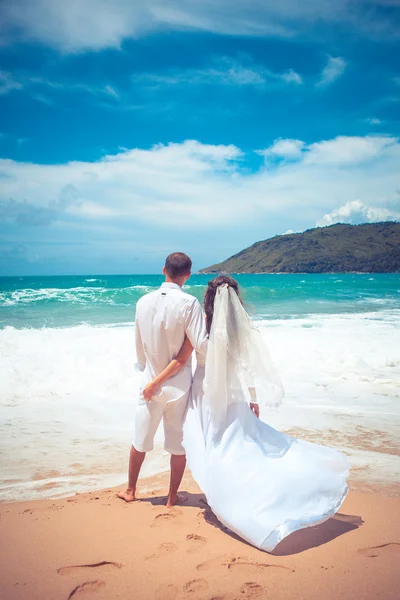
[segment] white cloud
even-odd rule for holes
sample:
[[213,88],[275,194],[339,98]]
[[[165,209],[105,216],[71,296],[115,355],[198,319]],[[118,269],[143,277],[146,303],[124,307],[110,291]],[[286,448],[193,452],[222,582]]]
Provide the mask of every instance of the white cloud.
[[301,76],[296,72],[292,69],[289,69],[289,71],[283,72],[280,76],[281,79],[289,83],[293,83],[302,84],[303,80]]
[[119,94],[114,87],[108,84],[102,89],[102,91],[103,93],[108,94],[116,98],[119,98]]
[[349,223],[353,224],[369,222],[377,222],[389,220],[400,220],[400,210],[389,209],[384,207],[375,207],[369,206],[358,200],[353,200],[334,210],[327,214],[317,222],[317,226],[322,226],[331,225],[337,223]]
[[[399,201],[400,176],[398,166],[400,159],[400,144],[397,138],[372,138],[374,151],[366,152],[359,138],[337,138],[307,145],[299,140],[280,140],[272,146],[286,157],[300,150],[297,160],[272,163],[255,172],[248,172],[247,163],[242,166],[243,152],[233,145],[207,145],[191,139],[180,144],[158,145],[148,150],[134,149],[107,156],[96,162],[72,162],[60,165],[27,164],[9,160],[0,160],[0,197],[3,209],[3,220],[22,224],[42,225],[65,221],[77,231],[82,231],[83,223],[93,228],[120,224],[144,227],[154,236],[156,231],[174,231],[184,228],[200,239],[207,230],[228,232],[230,237],[249,227],[271,227],[271,223],[280,221],[279,232],[289,227],[296,230],[313,225],[324,214],[325,223],[340,208],[351,215],[360,206],[352,203],[355,199],[367,208],[366,219],[390,218],[398,209],[386,212]],[[354,147],[359,152],[357,161],[352,155],[340,158],[340,147]],[[371,137],[364,139],[369,149]],[[320,156],[321,148],[332,148],[328,153],[324,150]],[[315,154],[319,160],[309,160]]]
[[46,105],[49,106],[53,106],[54,104],[53,100],[42,94],[38,93],[31,93],[30,95],[32,99],[36,100],[36,101]]
[[[200,69],[170,70],[159,73],[144,73],[132,75],[132,82],[156,90],[160,87],[180,85],[211,85],[234,86],[253,86],[258,87],[268,85],[298,85],[302,83],[302,77],[292,69],[280,73],[271,71],[260,65],[253,64],[245,65],[228,57],[220,57],[212,62],[210,66]],[[50,106],[56,103],[59,94],[71,94],[82,93],[87,95],[94,102],[106,108],[119,108],[135,110],[146,107],[142,105],[128,105],[124,102],[120,102],[121,94],[115,87],[105,82],[95,85],[90,83],[74,82],[70,80],[58,80],[28,75],[17,75],[7,72],[0,72],[0,95],[22,90],[28,93],[30,97],[39,102]]]
[[67,81],[59,81],[51,80],[35,77],[25,77],[19,80],[21,85],[24,89],[35,88],[35,89],[40,88],[46,89],[51,92],[65,92],[69,93],[82,92],[96,96],[101,96],[103,95],[115,98],[119,98],[119,93],[114,87],[108,84],[102,85],[95,85],[86,83]]
[[290,159],[295,159],[300,158],[305,145],[304,141],[293,139],[279,139],[274,142],[272,146],[264,150],[258,151],[257,150],[258,154],[263,155],[267,161],[269,157],[274,156]]
[[387,136],[368,136],[362,137],[352,136],[338,136],[337,138],[330,140],[314,143],[308,146],[305,156],[305,161],[309,163],[315,163],[337,165],[355,165],[364,163],[375,159],[380,156],[384,157],[386,153],[390,153],[393,146],[397,147],[399,142],[398,138]]
[[23,88],[21,83],[15,80],[11,74],[0,70],[0,95],[6,94],[14,90]]
[[324,87],[332,83],[342,76],[347,65],[347,62],[341,57],[334,57],[330,56],[326,65],[322,71],[321,76],[318,82],[317,81],[317,86]]
[[339,136],[333,139],[317,142],[307,145],[302,140],[288,139],[281,139],[275,140],[271,146],[263,150],[257,151],[259,154],[264,156],[267,161],[271,158],[278,157],[291,160],[302,160],[304,164],[313,164],[340,165],[344,167],[348,166],[353,167],[357,165],[372,161],[378,157],[383,157],[388,153],[390,154],[393,146],[397,147],[399,142],[398,138],[387,136]]
[[[17,35],[29,41],[37,41],[65,52],[119,48],[124,39],[133,38],[162,30],[193,30],[232,35],[275,36],[291,37],[295,35],[319,35],[323,26],[333,24],[346,24],[358,31],[363,31],[370,36],[383,36],[396,33],[395,21],[382,12],[371,10],[371,0],[360,0],[357,4],[346,0],[309,0],[303,3],[296,0],[237,0],[233,3],[227,0],[150,0],[144,2],[137,0],[71,0],[64,2],[57,0],[15,0],[1,3],[0,23],[2,23],[3,39],[15,42]],[[378,6],[384,0],[375,0]]]
[[281,73],[274,72],[260,65],[246,65],[239,62],[228,57],[222,57],[214,60],[212,66],[196,69],[174,70],[170,70],[160,73],[143,73],[134,75],[132,79],[135,83],[139,83],[147,85],[151,87],[185,85],[224,85],[247,86],[262,86],[268,83],[274,83],[301,84],[303,81],[301,76],[292,69]]
[[365,122],[371,125],[379,125],[383,123],[384,122],[380,119],[373,117],[368,118],[364,119],[364,123]]
[[18,76],[11,73],[2,71],[0,74],[0,96],[15,91],[27,91],[34,100],[49,105],[53,105],[54,103],[52,96],[57,93],[61,92],[70,94],[82,92],[97,97],[105,97],[114,101],[119,99],[119,94],[117,90],[109,84],[97,85],[86,83],[67,81],[57,81],[35,76],[20,75]]

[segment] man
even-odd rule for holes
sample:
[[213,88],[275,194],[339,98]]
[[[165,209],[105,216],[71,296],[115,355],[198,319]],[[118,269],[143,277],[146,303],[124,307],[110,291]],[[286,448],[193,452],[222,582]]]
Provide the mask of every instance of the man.
[[183,433],[183,425],[192,379],[192,367],[190,359],[177,374],[171,378],[149,402],[144,399],[143,388],[161,372],[179,352],[186,335],[195,350],[202,354],[206,353],[207,335],[201,307],[196,298],[182,291],[182,287],[191,275],[192,260],[185,254],[177,252],[168,256],[163,270],[166,280],[159,289],[144,296],[137,302],[135,327],[137,362],[139,370],[144,371],[139,401],[136,410],[134,437],[130,453],[129,468],[129,482],[126,491],[118,493],[118,497],[128,502],[136,500],[136,486],[141,467],[147,452],[153,449],[155,435],[162,418],[164,427],[165,441],[165,450],[171,454],[171,464],[170,486],[167,502],[167,508],[185,500],[178,492],[186,464],[185,452],[182,445]]

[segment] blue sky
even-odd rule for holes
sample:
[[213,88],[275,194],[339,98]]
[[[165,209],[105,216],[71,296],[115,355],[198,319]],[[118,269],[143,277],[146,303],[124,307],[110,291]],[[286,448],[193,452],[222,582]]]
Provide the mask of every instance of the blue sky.
[[340,221],[356,223],[400,219],[400,3],[396,0],[343,0],[273,1],[182,0],[178,1],[80,0],[15,0],[0,7],[0,275],[158,272],[167,253],[182,249],[193,257],[195,270],[224,259],[260,239]]

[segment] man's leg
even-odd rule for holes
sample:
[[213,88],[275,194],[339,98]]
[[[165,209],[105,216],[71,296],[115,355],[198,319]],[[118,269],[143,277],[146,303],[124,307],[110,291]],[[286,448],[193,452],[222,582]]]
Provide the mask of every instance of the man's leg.
[[135,419],[135,429],[134,436],[130,453],[128,481],[128,488],[123,492],[117,494],[118,497],[128,502],[136,501],[136,490],[137,482],[143,461],[147,452],[153,449],[154,441],[154,437],[162,418],[163,410],[163,405],[154,401],[148,402],[141,398],[136,408]]
[[117,496],[127,502],[131,502],[136,500],[136,490],[137,482],[142,464],[147,453],[137,451],[132,444],[130,453],[129,466],[128,484],[128,488],[123,492],[117,493]]
[[168,497],[166,506],[171,507],[176,504],[184,502],[186,499],[184,496],[178,495],[178,490],[181,483],[185,468],[186,464],[186,455],[173,455],[172,453],[170,463],[171,468],[170,481],[170,485]]
[[170,466],[171,464],[170,487],[167,502],[167,508],[177,504],[181,504],[187,500],[187,497],[178,494],[178,490],[182,480],[186,464],[186,458],[185,451],[182,445],[183,435],[183,424],[187,408],[188,394],[178,400],[166,404],[164,411],[163,419],[165,438],[165,448],[171,455]]

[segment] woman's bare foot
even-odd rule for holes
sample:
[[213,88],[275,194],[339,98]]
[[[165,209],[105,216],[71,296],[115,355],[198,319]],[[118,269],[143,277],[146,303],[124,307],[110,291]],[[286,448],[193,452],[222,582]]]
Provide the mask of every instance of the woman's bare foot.
[[166,506],[168,508],[175,506],[174,505],[186,503],[188,499],[188,497],[182,494],[172,493],[167,497],[167,501]]
[[128,488],[123,492],[118,492],[117,495],[118,498],[122,499],[127,502],[131,502],[139,500],[135,497],[135,493],[132,489]]

